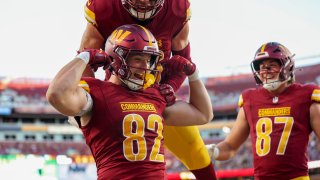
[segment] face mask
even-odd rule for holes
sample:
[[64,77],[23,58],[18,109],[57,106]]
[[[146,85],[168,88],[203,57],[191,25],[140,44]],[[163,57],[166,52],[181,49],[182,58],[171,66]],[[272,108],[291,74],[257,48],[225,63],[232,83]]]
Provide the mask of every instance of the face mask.
[[138,19],[150,19],[151,15],[152,17],[153,11],[151,10],[152,11],[143,12],[139,12],[135,10],[132,8],[129,9],[129,10],[132,15]]

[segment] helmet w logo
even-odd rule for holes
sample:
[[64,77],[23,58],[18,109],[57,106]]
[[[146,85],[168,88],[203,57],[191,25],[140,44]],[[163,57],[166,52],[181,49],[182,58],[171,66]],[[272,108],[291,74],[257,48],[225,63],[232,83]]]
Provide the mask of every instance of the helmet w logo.
[[112,43],[114,44],[115,41],[118,41],[119,44],[121,42],[130,34],[132,33],[129,31],[124,30],[126,31],[121,30],[123,29],[117,30],[117,29],[113,31],[110,38],[109,39],[111,42]]

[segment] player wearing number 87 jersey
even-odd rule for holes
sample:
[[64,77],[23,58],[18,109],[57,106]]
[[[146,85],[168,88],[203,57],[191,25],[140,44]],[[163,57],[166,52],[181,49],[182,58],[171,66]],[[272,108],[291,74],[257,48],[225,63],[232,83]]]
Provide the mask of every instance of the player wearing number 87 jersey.
[[[136,179],[155,180],[166,179],[163,145],[163,125],[185,126],[205,124],[211,120],[213,115],[210,98],[202,82],[198,77],[195,64],[182,57],[174,63],[168,61],[166,65],[168,69],[183,73],[189,77],[190,94],[190,103],[179,101],[170,106],[166,107],[166,102],[161,95],[157,85],[162,54],[158,48],[156,40],[149,30],[139,25],[124,25],[117,28],[109,37],[106,43],[105,52],[87,49],[79,53],[76,58],[63,67],[49,86],[47,96],[50,103],[60,112],[66,115],[82,117],[77,122],[82,132],[96,162],[98,178],[102,180],[111,179]],[[82,74],[87,64],[98,62],[106,68],[112,70],[111,78],[107,81],[103,81],[93,78],[84,78],[80,82]]]
[[211,147],[211,152],[216,160],[225,160],[231,158],[239,147],[247,138],[250,133],[252,144],[252,151],[254,159],[254,177],[258,180],[269,180],[273,179],[282,180],[305,180],[309,179],[307,163],[308,161],[306,152],[310,133],[314,131],[318,138],[320,137],[320,88],[314,84],[302,85],[294,82],[294,63],[293,56],[286,47],[278,43],[272,42],[263,45],[259,48],[252,63],[252,68],[254,76],[258,84],[264,86],[258,88],[245,90],[239,98],[239,105],[240,109],[236,121],[232,130],[225,140]]

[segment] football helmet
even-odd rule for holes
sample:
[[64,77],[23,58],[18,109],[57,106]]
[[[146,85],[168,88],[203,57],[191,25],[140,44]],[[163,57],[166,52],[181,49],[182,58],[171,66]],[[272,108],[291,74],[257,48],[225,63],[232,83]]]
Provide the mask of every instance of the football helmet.
[[139,1],[141,0],[121,0],[122,2],[123,7],[134,17],[142,21],[147,20],[154,17],[161,9],[163,7],[164,1],[165,0],[149,0],[148,4],[146,4]]
[[[121,81],[125,84],[132,90],[141,90],[150,87],[156,83],[160,82],[160,75],[162,68],[159,62],[163,59],[163,53],[159,50],[156,39],[149,30],[139,25],[133,24],[131,25],[125,25],[121,26],[114,30],[112,34],[108,38],[106,42],[105,48],[105,52],[110,56],[112,62],[109,67],[115,75],[119,77]],[[133,67],[128,64],[128,57],[135,54],[146,55],[151,58],[146,62],[146,68],[137,67]]]
[[[259,85],[263,85],[263,87],[269,90],[273,90],[277,89],[280,85],[291,80],[293,81],[294,79],[294,72],[295,62],[293,58],[294,56],[287,48],[279,43],[275,42],[271,42],[264,44],[256,51],[254,59],[251,64],[251,68],[256,82]],[[275,73],[279,73],[279,77],[278,80],[276,80],[269,82],[263,82],[260,75],[260,63],[267,59],[273,59],[278,61],[280,65],[280,71]]]

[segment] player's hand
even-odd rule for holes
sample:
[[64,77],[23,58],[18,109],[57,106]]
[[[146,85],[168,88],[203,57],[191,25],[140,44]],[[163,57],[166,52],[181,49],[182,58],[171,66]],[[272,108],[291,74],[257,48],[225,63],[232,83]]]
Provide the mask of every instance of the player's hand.
[[175,96],[174,89],[168,84],[160,84],[159,87],[160,93],[164,98],[166,101],[167,102],[167,106],[170,106],[175,103],[176,98]]
[[96,72],[99,67],[103,67],[103,69],[107,69],[111,62],[111,60],[107,54],[102,50],[96,49],[85,49],[81,51],[78,51],[78,53],[84,52],[88,52],[90,55],[89,62],[87,64],[91,67],[94,72]]
[[178,55],[175,55],[170,58],[170,59],[165,62],[164,63],[165,68],[168,68],[165,70],[169,70],[171,72],[182,72],[186,74],[188,76],[192,74],[196,71],[196,65],[194,63],[187,59],[183,57]]

